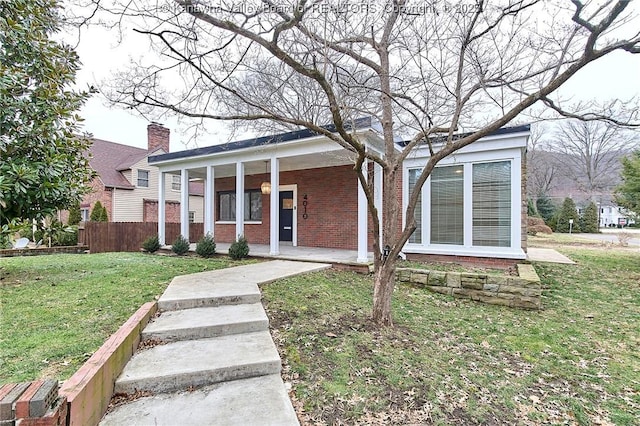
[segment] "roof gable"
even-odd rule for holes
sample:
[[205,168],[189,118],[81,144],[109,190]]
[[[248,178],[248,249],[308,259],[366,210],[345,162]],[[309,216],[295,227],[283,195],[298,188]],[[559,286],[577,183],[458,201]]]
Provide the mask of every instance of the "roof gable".
[[133,165],[148,155],[147,150],[107,141],[99,139],[92,139],[92,144],[89,150],[92,156],[90,160],[90,164],[100,177],[105,187],[110,187],[132,189],[135,187],[124,176],[120,171],[129,169]]

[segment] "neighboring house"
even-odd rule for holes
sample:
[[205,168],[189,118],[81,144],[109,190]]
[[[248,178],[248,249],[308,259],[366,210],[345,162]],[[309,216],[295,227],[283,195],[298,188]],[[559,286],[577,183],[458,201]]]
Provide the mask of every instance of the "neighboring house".
[[612,203],[608,204],[604,204],[600,205],[600,210],[599,217],[600,227],[608,227],[627,226],[635,223],[631,216],[627,210]]
[[[157,167],[149,164],[148,160],[149,156],[169,153],[170,130],[159,124],[153,122],[147,126],[148,140],[148,148],[144,149],[98,139],[94,139],[90,151],[91,156],[90,164],[98,176],[91,182],[92,192],[86,195],[80,206],[83,221],[87,221],[96,202],[100,201],[107,211],[109,222],[154,222],[158,220],[159,173]],[[181,184],[180,180],[173,180],[171,176],[165,175],[164,209],[166,222],[180,222],[180,204]],[[188,182],[189,192],[189,210],[186,215],[192,223],[203,223],[203,182]]]
[[[292,132],[154,156],[148,161],[166,176],[178,176],[183,183],[195,178],[204,180],[204,233],[211,232],[219,242],[231,242],[239,235],[245,235],[250,243],[270,245],[271,254],[278,254],[281,243],[295,246],[318,247],[358,250],[358,262],[365,262],[373,241],[366,199],[353,169],[353,154],[331,141],[306,129]],[[529,133],[529,125],[502,129],[463,149],[440,163],[424,186],[418,210],[418,228],[403,250],[408,257],[420,258],[426,256],[487,257],[506,259],[522,259],[526,257],[526,198],[523,188],[524,155]],[[428,149],[420,148],[404,163],[402,185],[395,195],[406,206],[409,191],[421,167],[428,161]],[[379,125],[369,118],[357,121],[354,132],[364,141],[368,149],[384,155]],[[373,170],[374,188],[381,188],[382,174],[379,165],[368,164]],[[380,211],[382,201],[381,191],[375,189],[375,202]],[[182,221],[181,235],[189,235],[188,222]],[[164,223],[159,221],[159,237],[164,240]],[[185,202],[183,215],[191,206]]]

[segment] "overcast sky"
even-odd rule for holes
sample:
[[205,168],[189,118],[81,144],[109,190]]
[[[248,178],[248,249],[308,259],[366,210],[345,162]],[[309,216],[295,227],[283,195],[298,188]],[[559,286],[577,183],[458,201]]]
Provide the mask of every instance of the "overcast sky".
[[[640,96],[640,55],[633,55],[622,52],[617,52],[587,66],[562,88],[560,93],[565,97],[569,96],[576,100],[592,100],[627,99],[633,96]],[[147,37],[133,32],[125,33],[123,43],[118,43],[115,31],[95,27],[83,31],[77,50],[83,65],[78,75],[78,82],[82,88],[90,84],[99,87],[103,80],[111,78],[113,74],[127,67],[131,62],[131,58],[136,58],[149,51]],[[105,99],[99,93],[89,100],[81,112],[81,116],[85,119],[84,130],[91,133],[97,138],[139,147],[146,147],[146,127],[149,121],[135,112],[108,105]],[[223,124],[212,122],[208,127],[211,134],[197,139],[197,146],[205,146],[227,142],[230,137]],[[187,139],[181,133],[176,119],[170,118],[159,121],[171,129],[171,151],[177,151],[195,147],[193,141],[186,147]],[[636,3],[634,8],[640,8]]]

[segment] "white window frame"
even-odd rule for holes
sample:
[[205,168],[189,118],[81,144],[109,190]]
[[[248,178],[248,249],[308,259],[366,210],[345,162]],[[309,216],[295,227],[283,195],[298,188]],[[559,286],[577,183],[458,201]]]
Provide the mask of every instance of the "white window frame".
[[[141,188],[149,188],[150,184],[150,171],[145,169],[137,169],[137,174],[136,187]],[[140,184],[141,178],[141,172],[146,174],[146,179],[141,180],[146,181],[146,185],[142,185]]]
[[[522,152],[520,148],[510,148],[506,149],[483,152],[459,153],[446,158],[439,162],[437,167],[463,164],[464,168],[463,174],[464,178],[463,186],[464,190],[464,217],[463,222],[464,244],[460,245],[431,244],[431,214],[430,210],[431,198],[431,176],[427,179],[422,189],[422,243],[406,243],[403,251],[410,253],[435,254],[484,257],[497,257],[522,259],[526,257],[521,247],[521,180]],[[472,244],[473,217],[471,208],[473,199],[473,175],[472,170],[473,164],[494,162],[511,161],[511,238],[510,247],[476,246]],[[413,158],[406,160],[403,166],[403,227],[406,222],[406,210],[409,196],[408,185],[409,170],[424,167],[429,158],[417,155]]]
[[181,190],[181,175],[171,175],[171,190],[175,192],[180,192]]

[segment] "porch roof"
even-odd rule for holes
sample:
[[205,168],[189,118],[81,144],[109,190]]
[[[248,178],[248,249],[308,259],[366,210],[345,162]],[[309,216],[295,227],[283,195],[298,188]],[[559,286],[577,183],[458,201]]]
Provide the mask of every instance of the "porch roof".
[[[213,155],[246,149],[262,147],[279,143],[306,139],[319,136],[321,135],[316,132],[307,129],[300,130],[237,141],[233,141],[228,143],[181,151],[152,156],[148,160],[150,164],[155,164],[172,160],[187,159],[197,157]],[[353,125],[344,126],[349,130],[358,130],[377,127],[375,120],[371,117],[365,117],[354,120]],[[335,133],[335,125],[327,125],[321,127]]]

